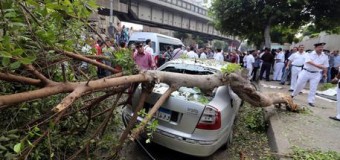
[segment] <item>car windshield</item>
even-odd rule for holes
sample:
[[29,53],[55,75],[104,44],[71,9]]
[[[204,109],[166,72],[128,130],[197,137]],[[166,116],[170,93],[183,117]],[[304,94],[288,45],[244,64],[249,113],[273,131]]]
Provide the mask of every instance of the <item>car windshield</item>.
[[214,74],[214,71],[212,69],[203,67],[202,66],[194,65],[182,65],[176,64],[178,65],[170,65],[161,70],[163,71],[170,72],[171,72],[187,74],[198,75],[205,75]]

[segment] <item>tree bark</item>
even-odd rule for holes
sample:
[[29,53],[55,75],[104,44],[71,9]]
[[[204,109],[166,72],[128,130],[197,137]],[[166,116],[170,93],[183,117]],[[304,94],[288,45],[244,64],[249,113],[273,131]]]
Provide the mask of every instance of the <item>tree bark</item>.
[[270,48],[271,48],[271,38],[270,34],[271,30],[271,24],[274,17],[270,17],[267,24],[266,25],[264,31],[265,47]]

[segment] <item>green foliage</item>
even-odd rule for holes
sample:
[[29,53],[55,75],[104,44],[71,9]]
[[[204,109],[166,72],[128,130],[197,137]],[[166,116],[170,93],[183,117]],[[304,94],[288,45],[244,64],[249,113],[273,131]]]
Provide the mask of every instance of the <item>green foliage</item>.
[[264,113],[263,108],[253,108],[253,110],[247,113],[244,120],[245,120],[246,126],[255,131],[261,131],[265,130],[266,126],[265,120],[264,117]]
[[292,158],[295,160],[302,160],[300,159],[313,160],[315,159],[320,160],[328,160],[333,159],[331,160],[336,160],[340,159],[340,154],[339,152],[331,151],[324,152],[319,150],[307,150],[297,147],[293,147],[293,151]]
[[271,155],[271,151],[268,142],[268,138],[265,129],[261,130],[255,130],[249,127],[247,120],[249,116],[253,111],[259,109],[253,107],[246,103],[240,108],[240,109],[234,124],[233,131],[233,141],[231,146],[229,146],[227,151],[228,159],[236,160],[240,159],[240,152],[248,159],[253,159],[266,160],[275,159],[273,155]]
[[226,74],[224,73],[230,74],[238,71],[242,69],[242,68],[239,64],[229,63],[225,65],[221,68],[222,73]]
[[327,89],[333,88],[337,86],[336,84],[328,83],[323,83],[325,84],[321,84],[319,87],[319,90],[322,91],[329,90]]
[[[159,121],[153,118],[150,122],[150,124],[147,124],[146,127],[146,134],[147,136],[146,143],[150,143],[152,138],[153,133],[157,130],[158,122]],[[150,116],[149,114],[148,116],[148,112],[147,114],[144,108],[142,109],[138,112],[139,117],[140,116],[143,117]],[[136,128],[139,128],[140,127],[142,123],[141,123],[137,125]]]
[[198,102],[202,103],[203,104],[208,104],[209,103],[209,99],[208,98],[204,96],[200,96],[198,100]]
[[[35,78],[23,68],[23,65],[32,64],[36,67],[36,69],[48,78],[57,82],[64,82],[61,64],[65,65],[65,76],[67,81],[72,81],[87,80],[76,71],[80,66],[81,62],[68,59],[64,55],[57,53],[52,49],[56,48],[69,51],[81,52],[81,48],[85,43],[81,35],[88,35],[86,26],[88,22],[88,18],[98,7],[95,0],[70,0],[54,1],[46,0],[42,1],[30,0],[0,0],[0,73],[9,72],[13,74]],[[83,147],[86,141],[91,139],[89,159],[97,159],[99,153],[105,153],[112,149],[111,147],[116,145],[118,136],[120,117],[116,116],[110,119],[104,134],[93,139],[91,137],[96,129],[103,121],[107,114],[98,115],[88,122],[89,115],[93,116],[106,110],[112,106],[112,98],[107,99],[91,110],[92,115],[86,110],[78,111],[93,99],[104,94],[103,92],[96,92],[94,93],[85,95],[74,103],[67,113],[74,113],[62,118],[61,122],[55,125],[53,121],[56,115],[51,114],[51,109],[58,104],[67,94],[60,94],[41,99],[14,105],[0,111],[0,159],[15,159],[24,154],[24,151],[33,147],[32,152],[28,155],[28,159],[63,159],[70,156]],[[23,92],[37,89],[37,87],[13,82],[12,84],[0,80],[0,95],[5,95]],[[88,68],[83,71],[91,77],[95,77],[97,68],[92,65],[88,65]],[[125,55],[121,57],[119,64],[129,69],[131,68],[131,58],[125,64],[122,59],[129,57]],[[37,144],[32,143],[40,138],[48,129],[49,133]],[[82,159],[86,159],[86,155],[81,154],[77,158]]]
[[112,59],[113,64],[119,65],[121,67],[126,71],[131,74],[133,73],[135,66],[134,60],[132,58],[132,50],[128,49],[121,49],[114,52],[115,58]]
[[[311,22],[314,23],[318,31],[327,30],[334,32],[339,31],[340,16],[334,16],[339,14],[340,0],[330,1],[308,0],[268,1],[251,1],[229,0],[215,0],[210,9],[210,14],[215,21],[214,23],[216,28],[225,34],[238,36],[242,39],[247,39],[251,42],[257,45],[264,41],[264,37],[263,37],[266,26],[272,26],[273,38],[280,43],[287,41],[291,42],[293,39],[293,33],[302,26]],[[283,34],[282,40],[277,34]],[[276,26],[282,29],[277,30]]]
[[224,49],[225,45],[224,41],[220,41],[216,40],[213,42],[213,47],[216,49]]

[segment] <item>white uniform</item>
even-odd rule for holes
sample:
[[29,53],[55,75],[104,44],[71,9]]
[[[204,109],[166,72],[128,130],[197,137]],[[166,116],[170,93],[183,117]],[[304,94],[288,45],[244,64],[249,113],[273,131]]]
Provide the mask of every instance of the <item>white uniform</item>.
[[200,59],[207,59],[207,57],[206,53],[202,52],[200,56]]
[[339,80],[337,88],[337,113],[336,118],[339,119],[340,119],[340,86],[339,86],[340,84],[340,80]]
[[188,57],[191,58],[198,58],[198,54],[197,54],[193,51],[189,51],[187,54]]
[[255,61],[255,59],[253,55],[251,54],[247,56],[246,67],[248,71],[248,77],[250,80],[251,76],[253,69],[253,64]]
[[243,59],[243,67],[247,67],[247,59],[249,55],[245,55]]
[[279,52],[276,56],[275,58],[276,60],[274,67],[274,71],[273,80],[280,81],[282,77],[282,72],[284,65],[285,56],[283,52]]
[[322,65],[325,67],[329,67],[329,63],[328,56],[326,55],[322,52],[320,56],[314,51],[310,53],[306,53],[304,66],[302,71],[299,73],[296,85],[294,90],[292,94],[292,96],[296,96],[305,86],[308,80],[310,84],[310,89],[308,97],[308,103],[314,103],[315,101],[315,95],[317,88],[318,84],[322,78],[322,74],[321,73],[322,69],[320,69],[312,65],[307,63],[308,62],[312,62],[316,64]]
[[215,60],[218,61],[223,62],[224,60],[224,55],[223,57],[222,52],[217,52],[214,57]]
[[295,52],[288,58],[291,62],[292,67],[291,70],[291,82],[290,89],[293,90],[295,89],[296,84],[298,76],[298,74],[302,71],[302,67],[303,67],[305,61],[305,57],[306,53],[305,52],[301,53],[299,52]]

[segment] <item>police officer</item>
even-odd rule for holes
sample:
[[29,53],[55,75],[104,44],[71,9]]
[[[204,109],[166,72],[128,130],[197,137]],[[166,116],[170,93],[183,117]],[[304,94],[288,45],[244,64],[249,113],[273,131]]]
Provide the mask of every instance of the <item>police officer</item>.
[[323,47],[326,43],[316,43],[315,45],[314,43],[315,50],[305,56],[305,61],[303,69],[298,76],[298,79],[295,87],[293,92],[291,96],[293,97],[297,95],[305,86],[308,80],[310,83],[310,89],[308,97],[308,102],[309,106],[314,107],[315,98],[315,94],[317,89],[318,84],[320,81],[322,77],[327,77],[327,67],[329,67],[329,63],[327,55],[323,53]]
[[304,51],[304,47],[303,45],[299,45],[299,51],[292,54],[288,59],[289,61],[286,67],[286,70],[289,70],[291,63],[291,81],[290,92],[294,91],[294,87],[295,88],[298,76],[298,74],[302,71],[302,67],[303,67],[305,61],[305,57],[306,53]]
[[338,73],[336,77],[332,80],[332,83],[336,84],[336,83],[338,84],[337,89],[337,103],[336,112],[337,110],[336,116],[332,116],[328,118],[335,120],[340,121],[340,73]]

